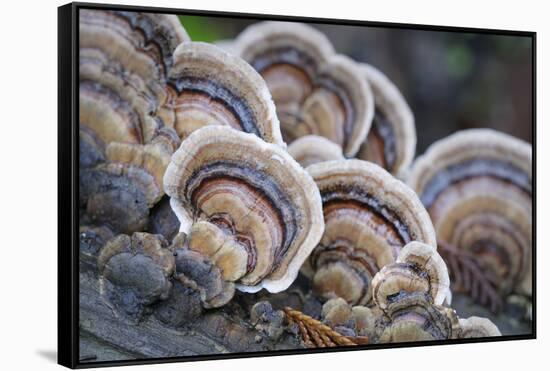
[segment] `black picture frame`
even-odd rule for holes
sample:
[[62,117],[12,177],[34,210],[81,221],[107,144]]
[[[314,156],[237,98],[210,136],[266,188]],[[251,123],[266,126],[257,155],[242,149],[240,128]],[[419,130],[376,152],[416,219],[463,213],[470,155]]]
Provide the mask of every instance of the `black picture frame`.
[[[536,32],[442,26],[335,19],[212,11],[88,3],[77,2],[58,7],[58,363],[69,368],[82,368],[211,360],[332,352],[367,350],[373,349],[411,347],[536,339],[537,335],[536,226],[536,187],[537,183],[536,158]],[[533,317],[531,334],[519,335],[507,335],[498,337],[387,344],[377,344],[348,347],[305,349],[175,357],[101,362],[80,362],[79,357],[79,291],[78,180],[79,162],[78,139],[78,42],[79,38],[78,22],[80,9],[120,10],[219,17],[229,17],[245,19],[267,19],[272,20],[345,25],[374,26],[378,27],[436,31],[522,36],[532,38],[532,112],[533,156],[532,168],[533,180],[533,267],[532,271],[533,293]]]

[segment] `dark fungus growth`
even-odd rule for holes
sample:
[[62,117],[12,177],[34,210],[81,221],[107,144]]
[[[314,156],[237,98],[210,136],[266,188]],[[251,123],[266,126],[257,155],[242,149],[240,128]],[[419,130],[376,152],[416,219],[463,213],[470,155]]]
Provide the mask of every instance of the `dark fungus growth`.
[[162,236],[143,233],[134,233],[131,237],[126,235],[120,235],[108,242],[102,249],[98,259],[98,265],[100,276],[101,293],[105,300],[119,314],[134,323],[139,322],[143,315],[151,310],[149,306],[159,300],[168,299],[172,285],[170,278],[174,270],[174,258],[172,253],[167,249],[168,243]]

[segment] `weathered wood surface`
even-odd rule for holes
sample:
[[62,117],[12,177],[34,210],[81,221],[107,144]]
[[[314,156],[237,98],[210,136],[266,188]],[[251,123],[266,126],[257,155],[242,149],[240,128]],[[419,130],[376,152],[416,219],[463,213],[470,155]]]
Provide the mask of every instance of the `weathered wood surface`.
[[234,352],[251,352],[268,350],[295,349],[301,347],[298,338],[292,334],[286,333],[276,341],[271,340],[263,333],[254,329],[245,319],[237,315],[230,315],[223,309],[207,311],[186,327],[172,328],[162,323],[153,315],[149,315],[137,324],[129,323],[110,308],[99,293],[99,281],[95,270],[81,264],[80,281],[80,327],[81,361],[97,361],[152,358],[216,354]]
[[[104,361],[216,354],[235,352],[251,352],[269,350],[294,349],[304,347],[293,333],[286,332],[277,340],[270,339],[265,333],[255,330],[249,322],[247,307],[259,299],[249,295],[236,298],[237,303],[232,303],[225,308],[207,311],[185,327],[175,328],[164,324],[153,315],[146,315],[144,319],[137,324],[130,323],[110,307],[101,296],[99,292],[99,282],[94,259],[81,255],[80,274],[80,357],[82,361]],[[531,333],[531,323],[513,319],[521,316],[517,313],[502,313],[495,315],[486,309],[474,303],[466,296],[458,294],[453,299],[453,306],[461,317],[475,315],[489,318],[498,325],[503,335]],[[269,295],[269,301],[277,308],[288,305],[298,308],[302,306],[300,302],[293,303],[293,296]]]

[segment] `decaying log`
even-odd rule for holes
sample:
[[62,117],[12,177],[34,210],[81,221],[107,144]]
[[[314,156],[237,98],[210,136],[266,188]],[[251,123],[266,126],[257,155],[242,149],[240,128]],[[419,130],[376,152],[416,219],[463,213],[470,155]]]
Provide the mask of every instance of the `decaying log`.
[[80,282],[80,338],[81,350],[80,355],[82,361],[98,361],[151,358],[216,354],[238,352],[251,352],[271,350],[296,349],[303,347],[298,337],[287,331],[277,340],[270,339],[267,335],[257,330],[248,322],[244,311],[238,311],[226,308],[206,311],[195,320],[183,327],[176,328],[165,325],[153,315],[147,315],[137,324],[130,324],[108,305],[100,295],[98,277],[95,269],[81,259]]

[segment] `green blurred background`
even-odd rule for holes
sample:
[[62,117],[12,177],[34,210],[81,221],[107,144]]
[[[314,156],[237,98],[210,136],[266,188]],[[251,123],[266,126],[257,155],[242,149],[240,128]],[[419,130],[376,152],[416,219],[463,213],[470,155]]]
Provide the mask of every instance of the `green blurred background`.
[[[417,153],[422,153],[433,142],[458,130],[477,127],[490,127],[510,134],[532,143],[532,43],[529,37],[485,34],[397,29],[378,27],[310,24],[325,33],[338,51],[362,62],[370,63],[382,71],[397,85],[410,105],[415,117],[418,136]],[[181,21],[193,40],[210,42],[235,38],[246,26],[261,20],[255,20],[221,17],[193,16],[180,16]]]

